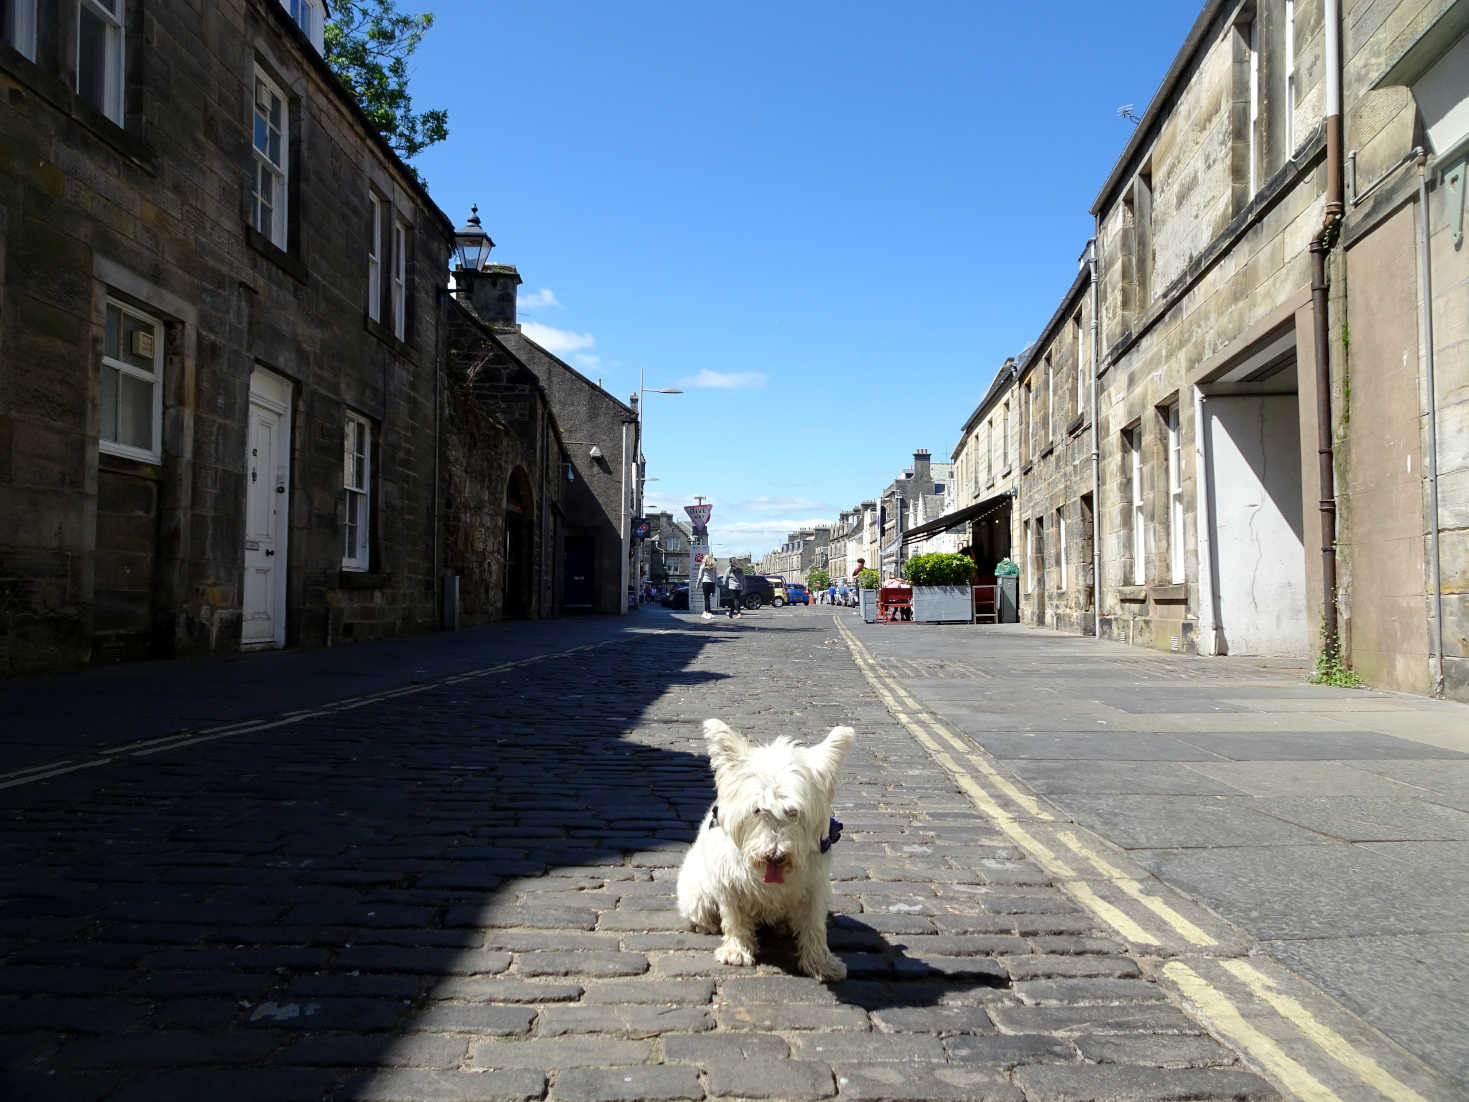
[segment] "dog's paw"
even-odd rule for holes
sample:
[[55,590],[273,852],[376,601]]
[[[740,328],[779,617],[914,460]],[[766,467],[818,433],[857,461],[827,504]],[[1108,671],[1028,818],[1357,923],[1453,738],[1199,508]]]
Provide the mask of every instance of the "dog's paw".
[[734,942],[726,941],[715,950],[715,959],[722,964],[738,966],[749,966],[754,964],[754,955],[747,948]]
[[800,962],[801,968],[808,975],[819,980],[828,981],[839,981],[845,979],[848,973],[847,965],[833,954],[827,952],[823,955],[810,960],[803,958]]

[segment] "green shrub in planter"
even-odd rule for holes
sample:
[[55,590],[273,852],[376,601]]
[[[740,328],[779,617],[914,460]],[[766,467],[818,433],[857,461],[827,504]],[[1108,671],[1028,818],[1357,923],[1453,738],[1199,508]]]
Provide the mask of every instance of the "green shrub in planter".
[[880,576],[878,571],[873,569],[865,569],[860,571],[857,577],[857,583],[860,588],[877,590],[880,586]]
[[904,576],[914,586],[960,586],[970,584],[977,570],[976,563],[968,556],[951,553],[932,553],[911,558],[904,565]]

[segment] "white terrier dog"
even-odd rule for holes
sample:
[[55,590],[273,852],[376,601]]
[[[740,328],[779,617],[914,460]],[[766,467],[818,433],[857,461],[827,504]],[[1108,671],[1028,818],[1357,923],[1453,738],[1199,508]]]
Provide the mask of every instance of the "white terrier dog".
[[821,743],[808,749],[783,736],[766,745],[752,745],[718,719],[707,719],[703,726],[718,794],[681,866],[677,886],[678,911],[701,933],[723,932],[724,939],[714,955],[722,964],[753,965],[758,925],[782,923],[795,932],[800,970],[820,980],[844,979],[848,969],[828,948],[825,926],[832,893],[829,881],[830,847],[839,837],[841,824],[830,815],[838,773],[856,732],[850,727],[835,726]]

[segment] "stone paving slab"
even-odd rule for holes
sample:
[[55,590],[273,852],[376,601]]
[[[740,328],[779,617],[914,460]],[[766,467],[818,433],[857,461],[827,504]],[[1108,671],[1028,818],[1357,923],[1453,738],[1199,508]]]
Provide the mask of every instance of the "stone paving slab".
[[[117,1099],[603,1100],[709,1098],[1048,1098],[1120,1082],[1144,1091],[1267,1097],[1271,1089],[1178,1008],[1135,958],[981,812],[872,693],[830,623],[767,611],[730,624],[656,613],[601,629],[617,645],[299,718],[292,725],[116,761],[0,792],[0,1040],[6,1041],[6,1096]],[[846,828],[836,854],[836,910],[830,940],[853,969],[848,981],[825,985],[796,973],[790,938],[771,932],[753,969],[716,964],[711,938],[686,931],[671,906],[677,867],[713,792],[698,724],[712,714],[757,740],[788,732],[815,739],[840,721],[859,728],[836,802]]]

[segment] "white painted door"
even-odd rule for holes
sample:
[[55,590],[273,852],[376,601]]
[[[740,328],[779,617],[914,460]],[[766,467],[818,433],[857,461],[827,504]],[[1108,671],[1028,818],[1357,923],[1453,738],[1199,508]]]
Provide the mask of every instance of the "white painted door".
[[1304,657],[1310,654],[1303,533],[1299,422],[1297,395],[1269,396],[1211,396],[1206,411],[1215,520],[1214,535],[1218,567],[1218,607],[1224,654]]
[[289,383],[277,376],[259,369],[252,372],[246,466],[245,534],[242,633],[242,646],[283,646],[285,635],[286,518],[289,512]]

